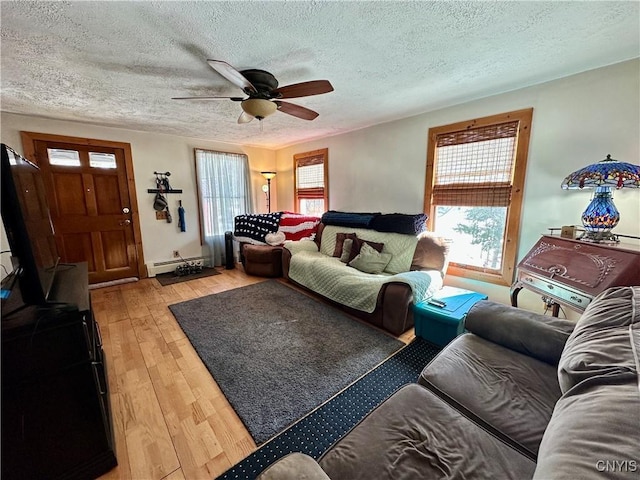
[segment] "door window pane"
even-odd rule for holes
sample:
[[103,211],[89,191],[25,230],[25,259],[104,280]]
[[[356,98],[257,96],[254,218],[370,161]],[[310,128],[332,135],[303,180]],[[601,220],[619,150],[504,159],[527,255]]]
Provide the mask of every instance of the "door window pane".
[[90,167],[96,168],[100,168],[113,169],[117,168],[116,162],[116,158],[114,154],[106,153],[93,152],[89,152],[89,163]]
[[81,166],[79,152],[75,150],[58,149],[54,149],[48,148],[48,156],[50,165],[57,166],[64,166],[77,167]]

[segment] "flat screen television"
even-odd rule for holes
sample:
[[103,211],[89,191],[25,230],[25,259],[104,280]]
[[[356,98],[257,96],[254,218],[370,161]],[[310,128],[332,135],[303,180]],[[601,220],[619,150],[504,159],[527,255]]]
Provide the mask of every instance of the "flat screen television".
[[60,259],[57,251],[53,228],[46,196],[43,176],[39,167],[17,153],[5,144],[1,144],[0,182],[1,190],[1,215],[11,252],[13,268],[12,276],[17,280],[23,303],[30,305],[39,305],[48,303],[57,267]]

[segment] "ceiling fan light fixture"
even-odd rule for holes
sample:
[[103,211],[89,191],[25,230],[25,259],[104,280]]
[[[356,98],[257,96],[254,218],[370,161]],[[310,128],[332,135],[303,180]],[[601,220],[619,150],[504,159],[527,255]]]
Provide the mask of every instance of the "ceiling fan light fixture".
[[244,112],[260,120],[276,112],[278,106],[273,102],[268,100],[262,99],[247,99],[241,102],[241,106]]

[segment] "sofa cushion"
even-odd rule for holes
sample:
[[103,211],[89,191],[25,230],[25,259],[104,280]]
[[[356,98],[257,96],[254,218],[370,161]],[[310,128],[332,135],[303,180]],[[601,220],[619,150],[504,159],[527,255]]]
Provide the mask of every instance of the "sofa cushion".
[[497,345],[472,334],[466,334],[455,339],[424,369],[419,378],[419,383],[436,392],[453,405],[459,408],[534,459],[555,404],[561,394],[557,381],[556,370],[552,365]]
[[402,388],[379,406],[319,459],[320,465],[332,480],[376,480],[420,478],[481,478],[518,479],[531,478],[535,467],[534,462],[517,452],[465,417],[425,388],[415,384],[410,384]]
[[[583,380],[596,376],[620,377],[632,380],[637,378],[640,348],[640,287],[615,287],[604,291],[595,298],[578,321],[573,332],[567,341],[559,363],[558,376],[562,391],[566,392]],[[638,347],[634,347],[634,343],[638,343]]]
[[382,273],[391,258],[391,254],[383,253],[370,246],[366,241],[362,246],[359,253],[352,260],[348,262],[348,265],[361,271],[367,273],[377,274]]
[[638,479],[640,472],[640,394],[637,381],[619,384],[603,382],[604,378],[592,377],[575,386],[558,401],[541,443],[537,467],[533,479],[544,480],[552,478],[556,480],[591,479]]
[[392,253],[392,258],[386,268],[385,272],[395,274],[409,271],[418,240],[415,235],[406,235],[395,233],[385,233],[372,230],[364,229],[342,227],[331,225],[325,225],[322,229],[322,236],[320,244],[320,252],[328,256],[333,256],[335,248],[337,233],[356,233],[358,238],[374,242],[384,243],[384,247],[385,253]]
[[442,279],[437,271],[407,272],[395,275],[391,275],[386,272],[379,274],[364,273],[343,263],[338,259],[313,250],[301,250],[297,248],[297,243],[316,243],[307,241],[286,243],[284,247],[293,253],[290,257],[288,275],[289,279],[335,302],[359,311],[370,313],[375,310],[380,292],[384,285],[391,282],[407,284],[411,289],[415,302],[421,301],[433,295],[442,285]]

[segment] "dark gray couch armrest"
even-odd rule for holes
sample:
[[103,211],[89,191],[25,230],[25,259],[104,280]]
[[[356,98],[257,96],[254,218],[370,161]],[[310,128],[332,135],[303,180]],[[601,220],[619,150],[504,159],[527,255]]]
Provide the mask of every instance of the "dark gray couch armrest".
[[466,317],[465,326],[467,330],[485,339],[513,350],[533,357],[552,365],[557,366],[566,341],[576,325],[572,321],[550,317],[490,301],[480,301],[473,306]]

